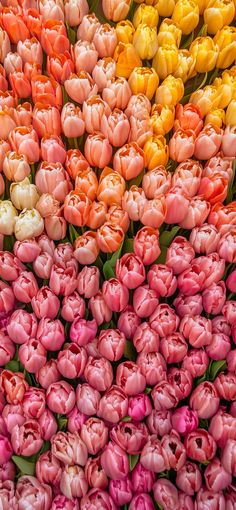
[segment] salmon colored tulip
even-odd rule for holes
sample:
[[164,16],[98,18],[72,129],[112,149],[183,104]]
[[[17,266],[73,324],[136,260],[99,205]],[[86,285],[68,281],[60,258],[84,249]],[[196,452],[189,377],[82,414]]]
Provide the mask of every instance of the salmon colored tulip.
[[3,7],[1,11],[1,23],[2,27],[7,33],[10,39],[13,44],[17,44],[20,40],[23,41],[30,37],[30,33],[25,23],[21,14],[17,8],[11,7]]
[[125,191],[125,182],[122,176],[118,173],[107,167],[103,171],[101,175],[97,192],[97,200],[105,202],[109,206],[116,204],[121,205],[122,197]]
[[63,54],[64,52],[69,50],[70,44],[69,40],[67,36],[66,28],[63,22],[55,19],[47,19],[43,24],[41,35],[41,41],[42,47],[46,54],[49,55],[53,53]]
[[97,86],[92,78],[88,72],[84,71],[81,71],[77,74],[72,73],[69,78],[65,81],[64,85],[67,93],[72,100],[80,104],[87,100],[89,96],[97,93]]
[[4,140],[7,140],[10,133],[16,126],[14,111],[12,107],[3,106],[5,107],[0,108],[0,121],[1,119],[0,126],[0,138]]
[[75,187],[77,188],[89,198],[89,200],[94,201],[96,197],[98,186],[98,182],[96,174],[92,169],[86,169],[86,170],[79,172],[76,177],[75,183]]
[[116,33],[115,28],[110,25],[107,23],[100,25],[95,32],[93,40],[93,42],[100,58],[107,57],[113,57],[114,52],[117,44],[117,37]]
[[144,146],[151,138],[153,134],[152,123],[151,125],[151,120],[148,114],[146,116],[142,118],[138,118],[134,115],[131,115],[129,119],[130,123],[130,129],[129,142],[136,142],[140,147],[144,148]]
[[216,203],[211,209],[208,219],[209,223],[215,225],[218,231],[223,234],[230,230],[230,229],[236,225],[236,201],[231,202],[225,206],[221,203]]
[[90,228],[94,230],[98,229],[106,221],[107,210],[107,206],[104,201],[103,203],[102,201],[99,202],[93,201],[90,206],[88,219],[86,225]]
[[166,201],[164,195],[160,195],[155,198],[151,200],[147,200],[141,208],[140,215],[140,220],[143,225],[155,228],[159,228],[162,223],[164,222],[167,210]]
[[17,153],[25,155],[29,163],[34,163],[39,160],[40,154],[38,136],[36,132],[31,125],[28,127],[17,127],[10,132],[9,136],[9,140],[12,150],[16,151]]
[[61,119],[59,109],[55,106],[47,105],[39,103],[36,103],[33,111],[33,115],[32,124],[38,135],[41,138],[47,134],[51,135],[55,135],[59,136],[61,133]]
[[180,224],[181,228],[192,229],[197,226],[201,226],[205,221],[210,211],[210,203],[208,202],[203,198],[199,196],[196,196],[191,199],[189,203],[188,210],[188,211],[185,217],[181,222]]
[[108,104],[104,101],[103,101],[99,95],[93,95],[86,100],[83,104],[83,116],[85,124],[86,130],[89,134],[93,134],[93,133],[101,131],[101,120],[104,115],[107,116],[112,112]]
[[98,61],[93,70],[92,75],[93,78],[98,88],[99,93],[100,92],[106,87],[107,87],[111,79],[115,79],[116,71],[116,64],[113,58],[109,57],[103,57],[102,59],[98,60]]
[[[85,40],[91,42],[93,41],[93,38],[97,29],[100,27],[100,23],[97,17],[94,12],[89,13],[89,14],[82,15],[83,9],[81,9],[81,22],[78,27],[77,34],[77,39],[80,40]],[[82,0],[81,5],[85,4],[85,1],[87,5],[87,0]]]
[[119,147],[123,146],[126,142],[128,138],[130,130],[130,126],[129,121],[125,113],[117,108],[115,108],[110,114],[109,116],[103,115],[101,121],[101,130],[104,135],[114,147]]
[[186,131],[180,128],[173,134],[173,135],[169,143],[169,152],[171,159],[180,163],[192,157],[194,152],[195,144],[195,132],[190,130]]
[[201,130],[203,126],[202,116],[200,110],[197,105],[189,103],[185,104],[184,106],[179,103],[176,107],[175,112],[175,116],[174,129],[176,130],[180,128],[184,130],[192,130],[198,135]]
[[43,21],[42,16],[37,10],[36,8],[30,8],[26,10],[24,18],[25,22],[26,25],[29,31],[31,36],[40,39],[40,37],[42,26]]
[[63,84],[69,78],[71,73],[73,73],[75,68],[74,63],[72,60],[69,52],[65,51],[63,54],[53,53],[47,56],[47,63],[46,67],[48,75],[61,84]]
[[40,103],[45,105],[49,104],[53,106],[61,107],[62,103],[62,92],[61,87],[58,82],[57,82],[52,78],[48,77],[44,75],[37,75],[32,78],[31,84],[32,88],[32,98],[34,103]]
[[219,174],[215,173],[212,177],[202,177],[200,185],[198,192],[204,199],[208,201],[213,205],[219,202],[223,202],[227,196],[228,186],[228,181]]
[[99,249],[96,238],[96,232],[90,231],[86,231],[83,235],[78,237],[75,241],[74,246],[74,256],[78,261],[81,264],[85,265],[94,263],[99,253]]
[[71,50],[72,52],[73,60],[75,63],[76,72],[85,71],[91,74],[97,62],[98,58],[98,53],[93,42],[89,42],[85,40],[83,41],[79,40],[74,46]]
[[119,225],[126,234],[127,231],[130,223],[128,213],[124,211],[122,207],[118,205],[112,205],[109,209],[107,214],[106,217],[106,221],[114,225]]
[[64,204],[64,216],[67,222],[80,227],[86,225],[88,217],[89,211],[90,201],[86,195],[77,188],[69,193],[65,199]]
[[122,206],[124,210],[128,212],[129,218],[133,221],[138,221],[140,218],[141,209],[142,209],[146,202],[146,197],[143,189],[138,187],[134,185],[132,185],[130,189],[126,191],[125,192],[122,198]]
[[102,6],[104,14],[106,19],[114,21],[112,22],[117,22],[125,19],[129,11],[131,3],[131,0],[122,0],[121,2],[118,0],[103,0],[102,2]]
[[145,173],[142,182],[142,187],[147,198],[152,199],[161,194],[166,194],[169,190],[171,186],[171,173],[167,172],[164,166],[160,165],[155,168]]
[[61,114],[61,119],[62,129],[65,136],[69,138],[75,138],[79,137],[83,135],[85,131],[85,126],[84,117],[79,106],[77,106],[73,103],[66,103],[63,108]]
[[178,165],[172,177],[172,185],[180,187],[184,192],[187,196],[191,197],[195,196],[198,192],[201,180],[202,172],[202,167],[200,163],[196,161],[190,159],[185,161]]
[[112,147],[107,138],[101,133],[93,134],[88,136],[85,143],[84,150],[85,156],[91,166],[95,166],[99,168],[103,168],[110,163],[112,156]]
[[122,242],[124,238],[124,233],[122,229],[119,225],[115,225],[112,223],[106,222],[97,230],[96,237],[99,249],[102,251],[106,253],[112,253],[114,252],[118,249]]
[[70,177],[74,180],[75,180],[78,173],[85,170],[90,168],[88,161],[85,158],[79,149],[69,149],[71,150],[67,151],[67,155],[65,165],[67,171]]
[[195,146],[194,153],[195,157],[200,160],[206,160],[216,155],[219,150],[222,140],[222,130],[216,126],[209,124],[203,127],[203,129],[198,136],[195,142]]
[[121,174],[125,180],[129,180],[135,178],[140,174],[144,167],[144,153],[137,143],[131,142],[122,147],[116,152],[114,156],[113,163],[114,170]]

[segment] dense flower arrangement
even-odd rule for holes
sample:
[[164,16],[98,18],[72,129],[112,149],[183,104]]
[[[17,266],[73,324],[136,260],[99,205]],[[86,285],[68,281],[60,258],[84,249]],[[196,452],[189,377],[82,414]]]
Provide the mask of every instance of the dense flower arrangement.
[[90,2],[84,0],[4,0],[0,1],[0,402],[0,510],[236,510],[236,203],[235,198],[236,122],[236,0],[148,0],[144,3],[127,0],[106,0]]

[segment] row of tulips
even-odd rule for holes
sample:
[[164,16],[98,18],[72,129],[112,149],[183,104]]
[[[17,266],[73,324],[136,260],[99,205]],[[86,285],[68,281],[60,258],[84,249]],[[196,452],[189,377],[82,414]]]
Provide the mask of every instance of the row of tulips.
[[[34,510],[87,510],[101,508],[113,510],[129,504],[129,509],[154,510],[153,498],[161,508],[179,510],[233,508],[236,502],[233,481],[236,471],[236,359],[234,346],[236,339],[236,304],[230,298],[236,290],[236,273],[216,251],[221,238],[213,224],[193,229],[189,241],[180,235],[174,238],[167,250],[165,264],[150,264],[157,255],[154,241],[147,250],[137,234],[134,240],[134,253],[127,253],[117,259],[114,276],[102,282],[97,266],[84,266],[80,271],[73,247],[68,243],[55,245],[45,234],[35,240],[16,241],[12,252],[1,252],[0,275],[2,279],[0,298],[1,339],[0,344],[0,399],[1,405],[0,428],[0,499],[3,510],[11,508],[23,510],[26,504]],[[16,466],[24,473],[14,486]]]

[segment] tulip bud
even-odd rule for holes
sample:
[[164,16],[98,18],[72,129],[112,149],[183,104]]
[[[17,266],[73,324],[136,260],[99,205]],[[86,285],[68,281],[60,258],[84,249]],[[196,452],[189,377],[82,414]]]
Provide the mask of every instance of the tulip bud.
[[39,236],[43,232],[44,228],[44,222],[42,218],[36,209],[24,209],[16,219],[15,223],[14,232],[17,239],[18,240],[22,241],[26,239],[30,239],[30,238]]
[[207,24],[207,29],[208,33],[212,34],[216,34],[220,30],[226,25],[230,25],[234,17],[235,12],[235,8],[233,0],[229,0],[227,3],[221,0],[208,0],[206,8],[204,11],[204,23]]
[[116,24],[116,31],[118,42],[122,42],[125,43],[123,44],[132,43],[133,39],[133,34],[134,36],[135,29],[131,21],[129,20],[123,20]]
[[102,2],[102,6],[104,14],[106,18],[106,19],[111,20],[114,22],[118,22],[126,18],[127,15],[129,11],[130,5],[131,0],[122,0],[122,2],[119,2],[119,0],[103,0]]
[[178,64],[178,50],[176,46],[172,45],[165,44],[161,46],[160,45],[153,59],[152,64],[157,73],[161,80],[164,80],[169,74],[174,74],[177,68]]
[[124,77],[128,79],[132,71],[137,67],[141,65],[141,60],[136,51],[132,43],[127,43],[119,42],[116,48],[114,55],[114,59],[116,63],[116,76],[120,77]]
[[163,105],[174,106],[181,100],[184,94],[184,85],[181,79],[173,76],[169,74],[161,84],[156,91],[155,99],[156,103],[159,103]]
[[129,77],[129,84],[134,95],[141,93],[146,95],[149,100],[151,100],[157,88],[159,83],[159,79],[157,74],[154,68],[144,67],[136,67],[132,72]]
[[13,204],[16,208],[20,210],[27,209],[32,209],[35,207],[40,195],[39,194],[36,186],[30,183],[30,181],[27,177],[20,182],[12,183],[10,187],[10,194],[11,200]]
[[195,70],[200,73],[208,72],[214,69],[215,67],[218,55],[218,48],[211,37],[197,37],[192,43],[190,47],[190,51],[195,61]]
[[184,35],[188,35],[195,29],[198,24],[199,20],[199,8],[197,4],[192,0],[178,0],[176,4],[172,15],[172,19],[182,31]]
[[10,200],[1,200],[0,203],[0,233],[4,235],[12,235],[14,230],[17,216],[17,211]]
[[149,60],[153,58],[156,52],[158,47],[157,36],[157,32],[156,28],[151,27],[144,23],[138,24],[138,26],[134,34],[133,40],[133,44],[138,54],[142,60],[147,59]]

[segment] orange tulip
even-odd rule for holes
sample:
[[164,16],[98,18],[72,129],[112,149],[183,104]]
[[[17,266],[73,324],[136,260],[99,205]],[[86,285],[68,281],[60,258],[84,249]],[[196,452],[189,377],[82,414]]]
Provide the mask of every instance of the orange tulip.
[[124,77],[128,79],[131,73],[135,67],[139,67],[142,63],[140,58],[132,44],[128,43],[119,42],[115,50],[114,55],[114,59],[116,63],[116,76],[120,77]]
[[85,265],[89,264],[93,264],[98,256],[99,252],[99,248],[97,242],[96,236],[96,232],[90,231],[86,231],[83,235],[79,236],[75,241],[74,246],[74,256],[78,261],[81,264]]
[[122,229],[119,225],[115,225],[111,223],[107,222],[106,222],[97,230],[96,237],[98,245],[101,251],[105,252],[106,253],[112,253],[116,251],[118,249],[122,242],[124,237],[124,233]]
[[94,201],[96,197],[98,186],[98,182],[96,174],[91,168],[85,170],[78,173],[76,177],[75,183],[75,187],[83,193],[92,201]]
[[144,205],[141,209],[140,220],[143,225],[152,227],[157,229],[161,226],[165,219],[167,208],[165,197],[164,195],[160,195],[155,198],[151,200],[147,200]]
[[90,169],[89,163],[88,162],[85,158],[82,153],[79,149],[71,149],[67,151],[67,155],[65,165],[67,171],[70,177],[74,180],[75,180],[77,176],[80,172],[85,170]]
[[88,219],[87,222],[87,226],[90,228],[95,230],[105,223],[106,219],[107,210],[107,206],[104,201],[103,203],[102,201],[98,202],[94,201],[90,206]]
[[122,197],[125,191],[125,181],[123,177],[118,173],[107,167],[106,167],[101,175],[97,192],[97,198],[99,201],[103,201],[109,206],[115,203],[121,205]]
[[37,75],[32,78],[31,84],[32,86],[32,98],[34,103],[51,104],[49,105],[60,107],[62,106],[62,92],[61,87],[58,82],[57,82],[52,78],[48,77],[44,75]]
[[112,223],[114,225],[119,225],[126,234],[127,231],[130,223],[128,213],[124,211],[122,207],[118,205],[112,205],[109,209],[107,214],[106,216],[106,220],[108,223]]
[[75,189],[69,193],[65,199],[64,204],[64,216],[67,222],[80,227],[86,225],[88,219],[90,202],[89,198],[84,193],[77,189]]
[[224,201],[227,195],[228,187],[228,180],[220,175],[216,173],[216,174],[210,177],[204,177],[202,178],[198,192],[198,194],[211,203],[212,205]]

